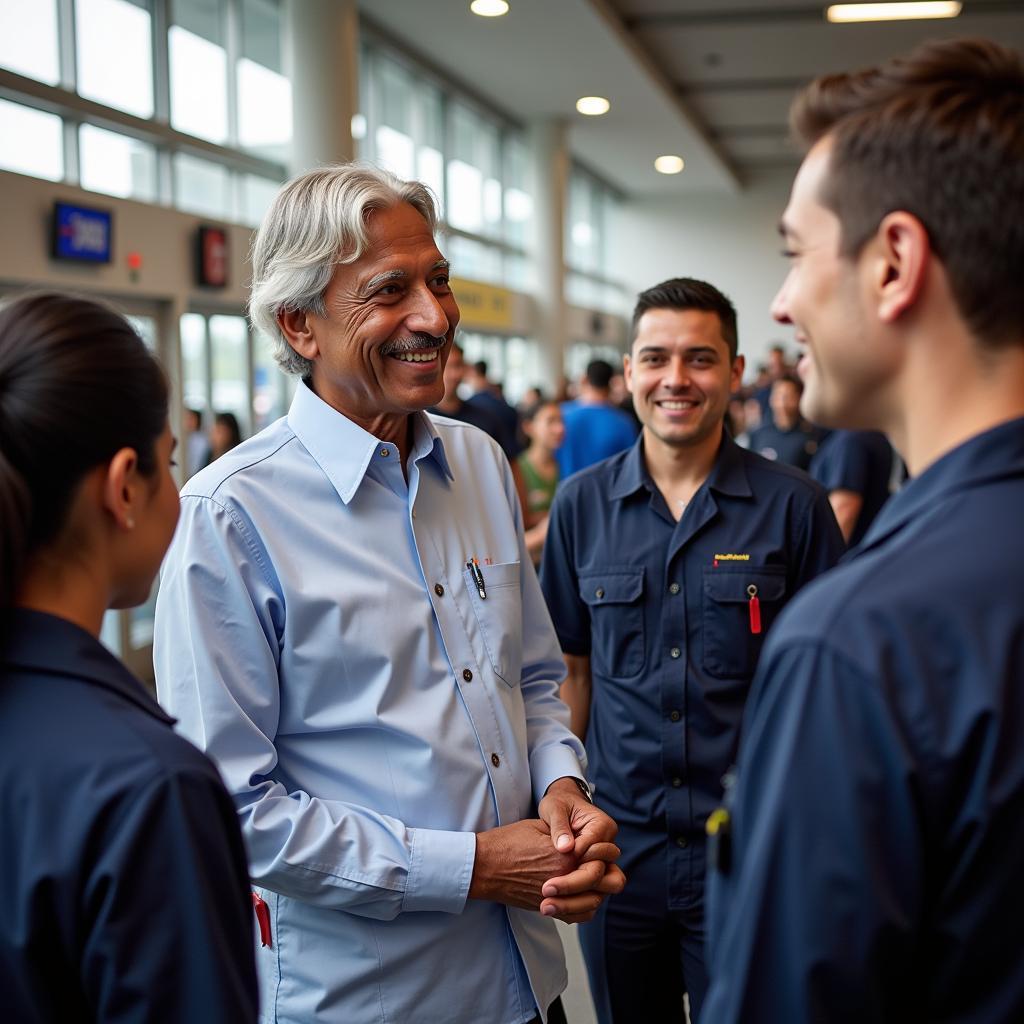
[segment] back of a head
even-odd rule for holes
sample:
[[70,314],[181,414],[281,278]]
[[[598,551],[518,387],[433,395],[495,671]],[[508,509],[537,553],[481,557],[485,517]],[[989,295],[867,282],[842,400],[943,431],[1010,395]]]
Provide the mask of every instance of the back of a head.
[[614,369],[608,361],[601,359],[596,359],[588,362],[585,372],[586,383],[592,388],[599,391],[608,391],[611,379],[614,374]]
[[636,338],[639,323],[643,315],[650,310],[666,309],[684,312],[692,310],[716,313],[719,318],[723,337],[728,347],[731,359],[735,359],[738,353],[738,327],[736,310],[731,301],[720,291],[709,283],[694,278],[674,278],[662,282],[640,293],[635,304],[632,320],[632,338]]
[[985,39],[965,39],[924,44],[910,55],[861,72],[823,77],[812,83],[795,101],[790,117],[795,134],[808,147],[827,136],[832,144],[828,174],[819,199],[840,219],[843,255],[855,257],[888,213],[902,210],[915,216],[927,231],[932,248],[945,270],[960,313],[977,340],[993,345],[1024,340],[1024,291],[1019,282],[1024,259],[1024,63],[1018,53]]
[[0,613],[10,607],[28,561],[37,550],[56,540],[64,527],[75,490],[88,471],[104,463],[124,447],[136,451],[140,472],[147,476],[155,472],[155,446],[168,421],[168,389],[163,371],[129,323],[121,315],[94,301],[55,294],[38,294],[19,298],[0,308]]
[[292,349],[278,327],[278,311],[311,311],[325,316],[322,298],[338,263],[352,263],[364,253],[368,239],[368,217],[374,212],[406,202],[419,212],[433,232],[438,224],[435,202],[428,188],[417,181],[404,181],[385,170],[368,165],[346,164],[323,167],[299,175],[282,186],[263,219],[252,243],[251,260],[253,273],[249,305],[250,317],[255,328],[274,341],[274,356],[285,373],[309,378],[313,364]]

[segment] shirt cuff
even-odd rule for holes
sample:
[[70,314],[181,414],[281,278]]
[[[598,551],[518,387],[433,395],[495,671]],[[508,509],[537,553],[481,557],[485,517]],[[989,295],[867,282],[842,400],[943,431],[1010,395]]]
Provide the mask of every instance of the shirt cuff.
[[461,913],[467,900],[475,861],[476,838],[474,833],[412,828],[409,832],[411,839],[410,868],[402,907],[403,911],[437,911],[451,913]]
[[534,797],[536,804],[540,803],[550,785],[560,777],[574,777],[586,780],[585,771],[579,760],[570,748],[562,744],[557,744],[551,747],[537,751],[531,757],[531,774],[534,790]]

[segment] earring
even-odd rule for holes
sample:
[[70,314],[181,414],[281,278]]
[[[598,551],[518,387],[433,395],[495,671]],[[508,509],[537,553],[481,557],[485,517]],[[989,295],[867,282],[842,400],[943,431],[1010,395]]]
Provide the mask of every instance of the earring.
[[131,530],[135,528],[135,523],[134,518],[129,516],[126,520],[126,527]]

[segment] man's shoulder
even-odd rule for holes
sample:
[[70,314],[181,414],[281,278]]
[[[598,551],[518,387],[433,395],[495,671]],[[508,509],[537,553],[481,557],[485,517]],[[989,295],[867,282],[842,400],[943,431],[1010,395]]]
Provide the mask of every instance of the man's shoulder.
[[222,498],[230,494],[233,486],[243,479],[279,468],[281,457],[286,457],[293,442],[297,442],[296,436],[289,425],[285,416],[252,436],[190,478],[182,489],[182,496]]
[[762,497],[770,494],[791,495],[809,503],[823,497],[825,493],[821,485],[801,469],[780,461],[769,459],[752,450],[743,448],[736,446],[756,497]]

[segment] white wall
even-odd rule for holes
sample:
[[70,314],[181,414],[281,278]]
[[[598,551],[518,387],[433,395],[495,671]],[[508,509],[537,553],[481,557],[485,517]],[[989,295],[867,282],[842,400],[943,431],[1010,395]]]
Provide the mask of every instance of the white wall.
[[780,340],[791,354],[795,352],[791,328],[773,323],[768,309],[786,271],[776,226],[787,202],[793,174],[777,171],[752,183],[748,189],[737,196],[700,196],[670,203],[663,199],[626,201],[611,233],[611,275],[622,280],[634,294],[669,277],[687,276],[705,279],[730,297],[738,311],[740,350],[746,357],[749,371],[765,357],[770,344]]

